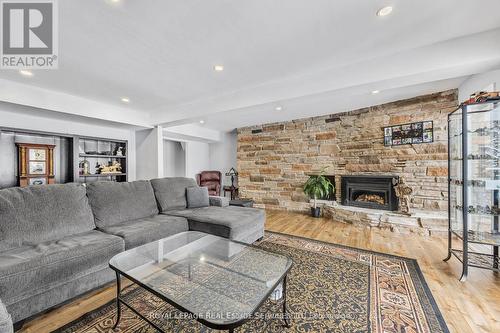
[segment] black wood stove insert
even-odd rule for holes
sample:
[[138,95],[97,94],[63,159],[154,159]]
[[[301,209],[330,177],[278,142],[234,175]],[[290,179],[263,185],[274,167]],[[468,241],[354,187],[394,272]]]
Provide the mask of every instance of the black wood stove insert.
[[358,176],[342,176],[341,185],[341,203],[344,205],[392,211],[396,211],[398,208],[398,199],[395,193],[394,186],[397,185],[398,180],[398,176],[382,176],[360,175]]

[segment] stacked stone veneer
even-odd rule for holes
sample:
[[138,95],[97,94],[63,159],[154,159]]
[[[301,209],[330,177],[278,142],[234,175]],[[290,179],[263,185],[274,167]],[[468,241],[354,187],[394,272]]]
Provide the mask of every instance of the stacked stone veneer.
[[[302,192],[302,187],[310,174],[316,173],[324,167],[328,167],[327,174],[336,175],[374,174],[403,176],[407,184],[412,187],[411,207],[428,210],[447,210],[447,115],[457,107],[457,90],[442,92],[348,112],[238,129],[238,166],[240,193],[242,197],[255,199],[256,206],[268,208],[301,211],[308,210],[309,202]],[[383,140],[383,127],[427,120],[434,121],[434,143],[385,147]],[[340,177],[336,177],[336,187],[340,189]],[[339,189],[336,198],[340,197]]]

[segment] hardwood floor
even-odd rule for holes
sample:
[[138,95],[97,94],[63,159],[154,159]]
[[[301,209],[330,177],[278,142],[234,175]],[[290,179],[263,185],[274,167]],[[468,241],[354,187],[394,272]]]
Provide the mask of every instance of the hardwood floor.
[[[438,237],[425,237],[414,234],[398,234],[386,230],[363,228],[336,222],[323,218],[315,219],[305,215],[274,211],[267,211],[266,230],[294,235],[376,251],[409,257],[417,259],[431,290],[451,332],[461,333],[476,332],[500,332],[500,275],[489,271],[477,269],[471,269],[467,282],[463,283],[458,281],[461,272],[459,262],[453,258],[447,264],[441,260],[446,256],[446,239]],[[115,288],[111,286],[97,291],[25,323],[21,331],[37,333],[50,332],[78,318],[82,315],[112,300],[115,295]]]

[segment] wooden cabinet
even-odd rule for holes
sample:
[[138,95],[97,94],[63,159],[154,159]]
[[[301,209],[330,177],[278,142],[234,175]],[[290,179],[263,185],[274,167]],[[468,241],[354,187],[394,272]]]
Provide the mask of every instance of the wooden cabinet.
[[35,144],[23,143],[16,143],[18,150],[18,159],[19,163],[18,170],[18,185],[22,187],[33,185],[54,184],[54,145]]

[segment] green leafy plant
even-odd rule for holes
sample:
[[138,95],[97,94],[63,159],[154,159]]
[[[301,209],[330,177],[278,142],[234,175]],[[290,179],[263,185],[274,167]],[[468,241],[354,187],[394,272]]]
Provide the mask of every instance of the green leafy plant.
[[334,189],[334,185],[330,181],[325,175],[326,167],[317,175],[311,175],[310,177],[304,185],[303,190],[306,195],[311,199],[313,199],[315,209],[317,206],[317,199],[325,197],[332,193]]

